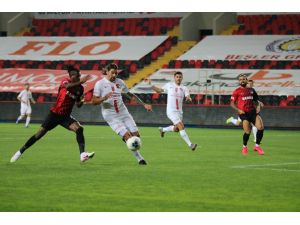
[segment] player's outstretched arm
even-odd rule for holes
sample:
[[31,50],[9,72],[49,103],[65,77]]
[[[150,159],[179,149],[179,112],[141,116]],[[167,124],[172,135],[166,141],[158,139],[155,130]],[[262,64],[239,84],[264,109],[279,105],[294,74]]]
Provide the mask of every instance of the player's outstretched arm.
[[88,75],[82,78],[78,81],[77,82],[69,83],[65,84],[65,87],[68,89],[79,85],[83,84],[88,81],[91,77],[91,75]]
[[152,113],[152,105],[148,104],[144,102],[136,95],[134,93],[128,92],[127,94],[130,98],[134,97],[137,101],[139,104],[143,105],[145,109],[149,112],[151,111]]
[[158,93],[161,93],[165,91],[161,88],[154,85],[152,85],[151,79],[146,78],[146,79],[143,80],[150,85],[152,89],[153,90]]

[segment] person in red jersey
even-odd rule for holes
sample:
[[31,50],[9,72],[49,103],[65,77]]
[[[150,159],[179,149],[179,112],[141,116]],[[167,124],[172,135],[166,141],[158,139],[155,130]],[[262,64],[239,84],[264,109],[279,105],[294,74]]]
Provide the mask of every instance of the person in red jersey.
[[258,104],[258,96],[256,92],[253,88],[246,87],[247,83],[247,76],[241,73],[238,78],[239,80],[240,87],[236,89],[233,93],[231,97],[231,107],[236,110],[239,116],[242,121],[243,131],[244,129],[242,154],[245,155],[248,153],[247,145],[251,131],[251,122],[257,128],[256,143],[254,147],[254,151],[257,151],[259,155],[264,155],[264,150],[260,147],[260,143],[263,137],[264,127],[262,119],[259,114],[260,110],[261,104]]
[[82,85],[85,82],[90,79],[90,74],[80,79],[80,71],[72,66],[71,65],[68,69],[69,78],[63,78],[59,86],[57,100],[51,108],[49,113],[45,119],[39,130],[31,137],[27,141],[13,156],[10,161],[13,163],[17,161],[25,151],[27,149],[46,134],[46,133],[54,128],[58,125],[60,125],[65,128],[76,133],[76,139],[79,146],[80,156],[80,161],[84,162],[94,156],[94,152],[85,152],[85,141],[83,133],[83,128],[80,124],[75,118],[70,115],[76,102],[77,107],[81,107],[83,103],[83,97],[84,89]]

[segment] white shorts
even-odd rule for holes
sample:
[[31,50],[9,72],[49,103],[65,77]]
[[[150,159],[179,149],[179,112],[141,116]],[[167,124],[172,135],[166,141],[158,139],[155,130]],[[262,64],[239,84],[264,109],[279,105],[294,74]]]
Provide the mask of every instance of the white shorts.
[[168,117],[173,123],[175,125],[181,122],[182,122],[183,116],[183,114],[179,112],[167,112],[167,115]]
[[126,134],[125,133],[129,132],[133,133],[134,132],[138,132],[138,129],[136,124],[129,112],[126,109],[126,111],[118,113],[112,112],[114,113],[102,113],[103,117],[108,124],[116,133],[122,137]]
[[32,111],[31,106],[25,105],[22,104],[20,110],[21,115],[28,115],[32,113]]

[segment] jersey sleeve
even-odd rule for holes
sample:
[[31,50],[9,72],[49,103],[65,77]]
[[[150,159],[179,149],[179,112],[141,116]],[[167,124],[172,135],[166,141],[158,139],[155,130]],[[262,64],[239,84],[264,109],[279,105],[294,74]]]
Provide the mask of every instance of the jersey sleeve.
[[97,97],[101,97],[101,84],[99,81],[95,84],[94,88],[93,95]]
[[32,94],[33,93],[29,92],[29,99],[33,100]]
[[17,98],[22,98],[24,91],[25,90],[21,91],[18,95]]
[[169,90],[170,83],[168,83],[163,86],[162,87],[163,91],[166,93],[168,93],[168,88]]
[[65,85],[69,83],[70,83],[68,79],[63,79],[60,84],[60,88],[59,86],[60,89],[65,89],[66,88]]
[[185,97],[189,96],[190,95],[189,90],[187,87],[184,87],[184,93]]
[[123,94],[124,93],[128,93],[129,91],[129,90],[124,81],[120,79],[121,80],[119,80],[121,84]]
[[237,89],[232,93],[231,100],[232,102],[236,102],[238,97],[238,90]]

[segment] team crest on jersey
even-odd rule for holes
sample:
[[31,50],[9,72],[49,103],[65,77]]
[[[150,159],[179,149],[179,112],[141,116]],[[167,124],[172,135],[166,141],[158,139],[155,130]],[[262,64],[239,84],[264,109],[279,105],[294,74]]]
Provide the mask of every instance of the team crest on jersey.
[[116,84],[116,86],[119,90],[120,87],[120,84]]

